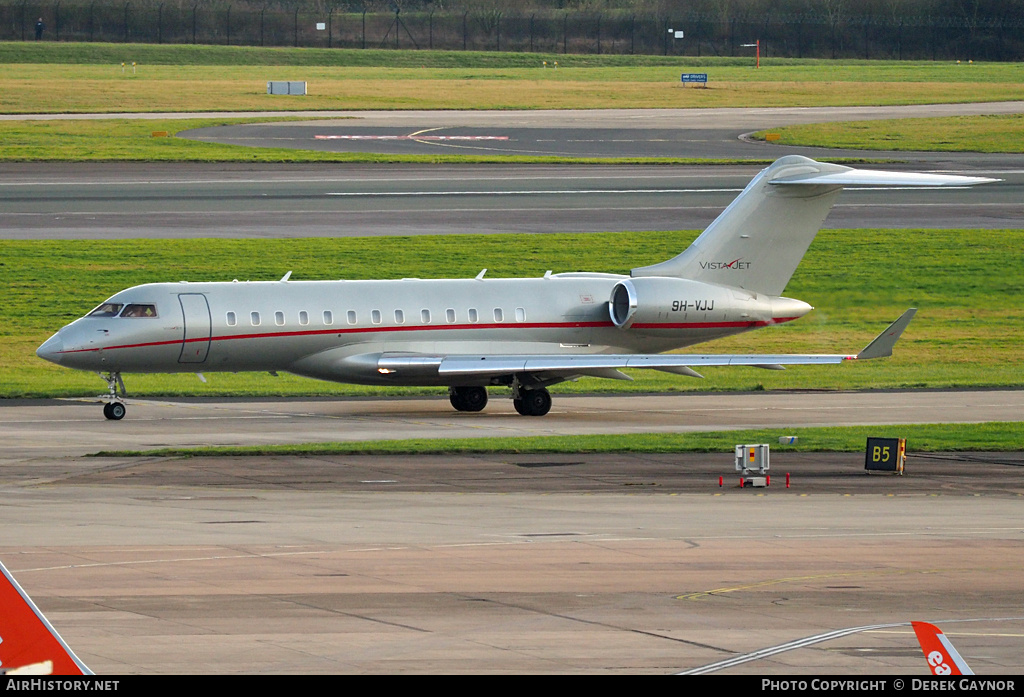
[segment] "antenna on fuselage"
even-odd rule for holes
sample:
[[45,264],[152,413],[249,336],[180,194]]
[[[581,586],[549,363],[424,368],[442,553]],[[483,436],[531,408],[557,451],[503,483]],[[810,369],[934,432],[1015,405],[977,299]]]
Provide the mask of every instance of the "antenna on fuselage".
[[279,282],[287,282],[291,276],[292,272],[290,269],[280,280]]

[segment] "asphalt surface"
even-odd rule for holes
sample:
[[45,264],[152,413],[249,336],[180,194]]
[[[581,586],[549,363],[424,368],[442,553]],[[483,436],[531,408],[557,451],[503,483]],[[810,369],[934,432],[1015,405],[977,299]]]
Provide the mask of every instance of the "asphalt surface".
[[[0,239],[94,239],[242,237],[267,238],[528,232],[533,233],[702,229],[726,207],[759,170],[760,166],[678,166],[334,165],[158,165],[35,164],[6,166],[0,173]],[[1024,225],[1024,165],[1010,166],[994,157],[977,155],[969,161],[892,164],[889,168],[961,173],[1002,179],[997,183],[959,190],[856,190],[844,192],[824,225],[831,228],[881,227],[896,228],[1016,228]]]
[[[794,152],[820,157],[859,156],[877,157],[879,153],[826,149],[796,149],[764,143],[752,143],[741,139],[745,133],[781,126],[819,122],[1020,113],[1024,110],[1024,102],[1000,102],[996,103],[859,107],[671,109],[551,110],[511,111],[393,111],[305,112],[319,119],[316,123],[288,122],[221,127],[185,132],[181,136],[213,142],[290,148],[408,154],[475,153],[601,157],[650,157],[771,158]],[[906,156],[918,160],[934,157],[927,153],[910,153]],[[476,142],[462,138],[488,138]],[[318,134],[332,139],[316,140]]]
[[[715,673],[778,676],[836,675],[925,676],[927,670],[907,621],[937,621],[979,674],[1018,675],[1024,620],[1019,609],[1021,467],[1020,453],[918,453],[911,445],[904,476],[865,473],[863,454],[794,453],[774,444],[769,488],[739,488],[732,453],[629,455],[540,454],[187,458],[81,456],[98,448],[220,443],[268,443],[347,438],[671,430],[772,424],[781,431],[805,423],[873,423],[883,437],[900,435],[884,424],[912,421],[1022,419],[1022,392],[915,392],[559,397],[551,414],[539,420],[516,416],[497,399],[483,414],[455,414],[442,399],[132,402],[124,422],[106,422],[95,404],[68,400],[13,402],[0,407],[0,500],[4,501],[4,535],[0,556],[83,660],[99,673],[519,673],[660,674],[697,670],[729,658],[736,663]],[[836,637],[831,632],[881,624],[892,625]]]
[[[362,236],[389,235],[702,229],[719,214],[762,166],[708,166],[434,165],[286,165],[31,164],[6,166],[0,174],[0,238],[37,239]],[[858,156],[888,160],[881,168],[962,173],[1003,179],[997,184],[957,191],[872,190],[846,192],[825,222],[825,227],[958,227],[1017,228],[1024,222],[1024,157],[971,153],[862,152],[781,146],[745,141],[742,134],[772,126],[820,121],[1022,112],[1024,102],[890,107],[758,109],[451,112],[303,112],[327,120],[244,125],[185,132],[184,137],[244,145],[410,154],[481,153],[623,157],[725,157],[765,161],[793,153],[822,158]],[[56,118],[87,118],[110,115],[52,115]],[[168,115],[123,114],[132,118]]]
[[[928,676],[927,667],[907,622],[922,619],[938,623],[977,673],[988,676],[1018,676],[1024,620],[1020,611],[1021,459],[1000,454],[910,456],[904,477],[865,474],[862,455],[800,455],[776,453],[771,487],[739,489],[730,454],[633,456],[523,455],[486,456],[251,458],[48,458],[3,464],[3,560],[86,664],[101,674],[208,673],[451,673],[664,674],[697,669],[731,658],[737,664],[716,673],[758,676]],[[831,632],[881,624],[896,625],[829,639]],[[780,650],[750,661],[753,651]]]
[[[839,423],[891,424],[912,421],[1021,421],[1024,415],[1019,391],[557,397],[551,415],[537,420],[518,416],[500,399],[481,415],[454,414],[444,399],[275,401],[209,400],[131,402],[124,422],[105,422],[97,404],[71,401],[13,402],[0,406],[0,496],[4,525],[0,556],[78,654],[99,673],[516,673],[669,674],[736,658],[725,674],[797,676],[842,674],[928,676],[908,621],[936,621],[978,673],[1011,677],[1021,672],[1021,459],[1018,453],[920,454],[910,445],[906,476],[867,475],[862,455],[796,454],[773,446],[771,487],[739,489],[730,452],[701,455],[518,455],[439,457],[98,458],[85,454],[114,447],[500,434],[509,435],[694,429]],[[754,168],[672,170],[664,182],[653,169],[610,168],[617,182],[599,180],[604,168],[463,169],[367,168],[43,166],[8,167],[0,176],[0,222],[7,237],[268,236],[425,231],[503,231],[580,218],[579,229],[683,229],[715,214],[752,175]],[[965,203],[917,199],[910,191],[880,202],[850,201],[861,219],[910,221],[932,210],[934,225],[960,219],[1020,227],[1020,158],[981,158],[929,165],[1003,177],[1008,184],[974,189]],[[634,187],[647,176],[653,188],[709,188],[708,200],[666,204],[651,190],[624,204],[601,189]],[[510,196],[477,193],[446,199],[436,191],[506,186],[527,204],[504,204]],[[470,128],[490,128],[503,115],[434,115]],[[392,126],[434,127],[419,114],[395,114]],[[588,195],[562,192],[568,176],[587,181]],[[828,639],[828,632],[881,624],[895,625]],[[434,191],[406,207],[403,191]],[[535,129],[532,112],[509,127]],[[534,195],[534,177],[557,191]],[[779,652],[748,661],[749,653],[775,647]],[[606,115],[633,121],[643,112]]]
[[[759,428],[776,428],[782,436],[787,428],[841,425],[879,425],[918,423],[979,423],[991,421],[1024,421],[1024,392],[1012,390],[706,393],[587,395],[553,395],[552,411],[543,418],[524,418],[515,413],[507,389],[493,389],[488,407],[480,413],[455,412],[441,389],[434,398],[279,400],[218,399],[168,400],[127,400],[127,416],[120,422],[106,422],[98,402],[70,400],[36,401],[5,401],[0,408],[0,439],[4,444],[0,462],[25,458],[81,456],[104,450],[134,450],[201,445],[256,445],[369,440],[511,437],[590,434],[672,433]],[[47,438],[39,438],[39,424],[45,424]]]

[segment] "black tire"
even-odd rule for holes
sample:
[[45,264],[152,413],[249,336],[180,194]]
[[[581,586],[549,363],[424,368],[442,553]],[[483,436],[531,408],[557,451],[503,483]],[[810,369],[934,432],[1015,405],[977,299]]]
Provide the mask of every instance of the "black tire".
[[124,404],[119,402],[106,403],[103,408],[104,416],[109,420],[122,420],[126,414],[126,408]]
[[472,412],[478,412],[484,409],[488,401],[488,395],[485,387],[475,386],[462,386],[460,387],[453,387],[450,391],[450,401],[453,407],[459,411]]
[[452,407],[458,411],[466,411],[461,393],[457,388],[454,388],[449,391],[449,396]]
[[536,389],[523,391],[519,400],[514,400],[514,406],[519,414],[529,416],[545,416],[550,410],[552,402],[549,392],[543,388]]

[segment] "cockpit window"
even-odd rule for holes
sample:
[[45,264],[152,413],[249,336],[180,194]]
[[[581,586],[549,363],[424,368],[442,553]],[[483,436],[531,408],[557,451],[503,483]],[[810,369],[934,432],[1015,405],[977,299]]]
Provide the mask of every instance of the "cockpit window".
[[120,316],[127,318],[156,318],[158,315],[154,304],[129,304],[124,309]]
[[118,315],[124,304],[110,303],[103,303],[87,315],[89,317],[113,317]]

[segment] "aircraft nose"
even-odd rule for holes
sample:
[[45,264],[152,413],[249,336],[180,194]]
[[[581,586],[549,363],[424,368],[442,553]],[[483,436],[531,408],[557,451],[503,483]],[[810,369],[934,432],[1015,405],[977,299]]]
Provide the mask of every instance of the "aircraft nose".
[[58,334],[54,334],[39,347],[36,352],[38,357],[60,365],[63,355],[63,350],[64,346],[63,341]]

